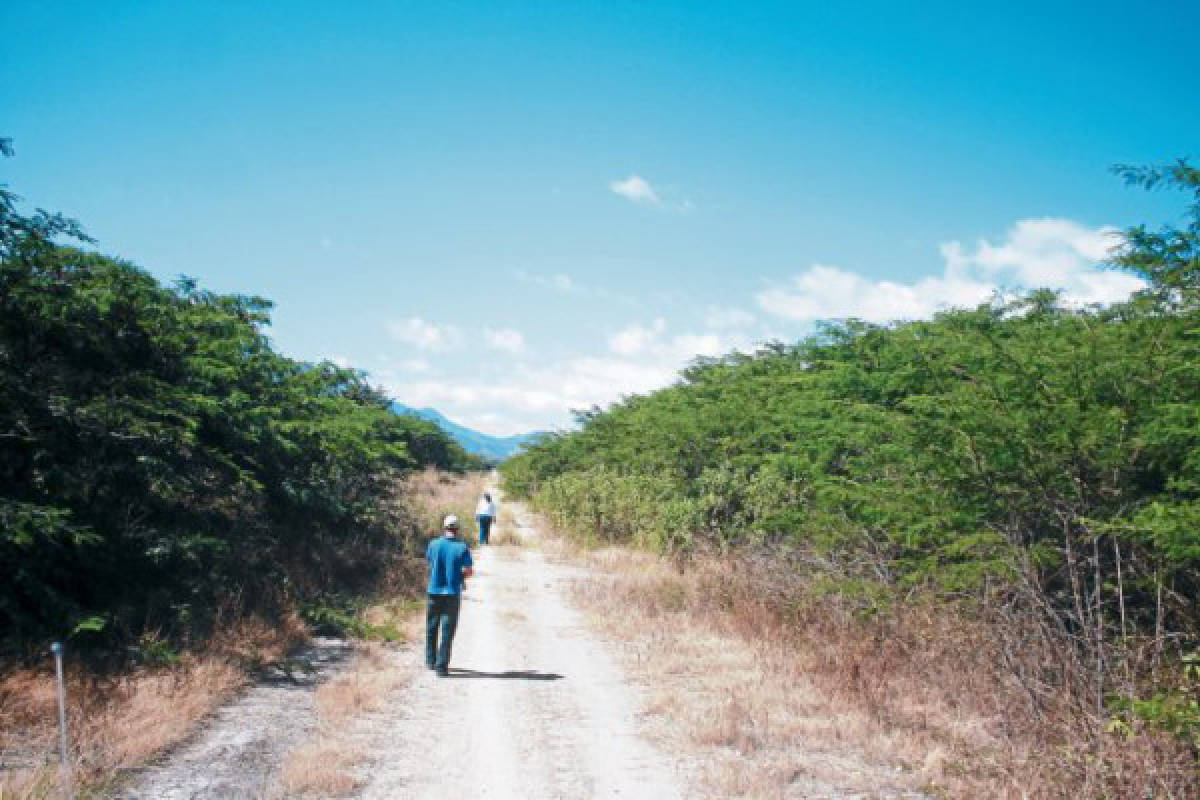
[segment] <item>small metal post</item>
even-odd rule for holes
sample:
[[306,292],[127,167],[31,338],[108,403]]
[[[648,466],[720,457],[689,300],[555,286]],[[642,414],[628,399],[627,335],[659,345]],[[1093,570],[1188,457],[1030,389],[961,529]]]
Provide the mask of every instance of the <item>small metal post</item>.
[[63,667],[63,645],[59,642],[53,642],[51,649],[55,659],[60,731],[60,763],[66,787],[66,793],[68,798],[72,796],[71,785],[71,772],[69,764],[65,686]]

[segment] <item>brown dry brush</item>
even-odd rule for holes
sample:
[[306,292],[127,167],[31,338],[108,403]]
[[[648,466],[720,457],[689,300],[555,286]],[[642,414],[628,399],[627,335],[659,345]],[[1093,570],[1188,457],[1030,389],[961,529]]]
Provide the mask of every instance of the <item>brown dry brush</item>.
[[460,518],[464,538],[471,543],[477,541],[478,533],[474,516],[474,509],[479,498],[486,489],[489,475],[480,471],[463,475],[455,475],[434,469],[427,469],[408,476],[404,485],[406,496],[411,504],[416,527],[420,532],[421,558],[424,554],[424,543],[439,532],[444,515],[454,514]]
[[[305,639],[307,631],[295,615],[274,622],[248,617],[217,632],[204,648],[184,654],[169,666],[137,668],[116,673],[94,671],[81,661],[69,661],[65,672],[71,779],[77,787],[95,786],[112,779],[120,770],[141,763],[184,738],[212,709],[244,687],[249,671],[264,663],[281,659]],[[57,690],[51,663],[40,666],[11,670],[0,679],[0,799],[62,797],[64,778],[58,766]]]
[[[916,589],[883,603],[855,600],[835,589],[827,559],[815,570],[799,555],[746,550],[719,557],[693,556],[686,567],[697,575],[696,612],[722,613],[748,640],[781,644],[810,663],[812,677],[827,692],[868,713],[881,725],[939,739],[957,755],[960,773],[948,782],[959,796],[1180,798],[1200,796],[1195,754],[1182,740],[1130,720],[1115,724],[1113,715],[1096,706],[1097,680],[1115,686],[1118,671],[1125,679],[1150,665],[1146,655],[1155,651],[1154,642],[1128,640],[1120,651],[1110,642],[1100,661],[1110,669],[1096,677],[1094,639],[1068,631],[1037,594],[1009,585],[992,586],[981,596],[947,603],[946,598]],[[967,716],[983,721],[982,736],[962,738],[944,721]]]

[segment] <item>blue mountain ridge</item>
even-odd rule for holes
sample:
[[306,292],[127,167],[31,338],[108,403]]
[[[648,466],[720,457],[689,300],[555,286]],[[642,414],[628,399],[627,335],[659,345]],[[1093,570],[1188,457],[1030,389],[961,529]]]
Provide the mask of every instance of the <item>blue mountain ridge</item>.
[[455,423],[433,408],[416,409],[405,405],[394,400],[391,405],[393,411],[399,414],[414,416],[433,422],[468,452],[493,461],[501,461],[516,453],[527,443],[541,436],[543,432],[534,432],[506,437],[498,437],[485,434]]

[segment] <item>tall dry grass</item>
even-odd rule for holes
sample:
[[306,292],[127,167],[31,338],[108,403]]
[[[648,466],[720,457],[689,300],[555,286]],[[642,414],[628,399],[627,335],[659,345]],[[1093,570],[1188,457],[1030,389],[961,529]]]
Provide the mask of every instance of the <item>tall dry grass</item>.
[[[116,676],[100,676],[75,663],[67,662],[66,687],[71,782],[77,787],[96,787],[110,781],[122,771],[138,765],[187,737],[196,724],[245,685],[249,668],[281,659],[306,637],[299,620],[291,616],[278,626],[250,618],[216,635],[202,653],[184,654],[178,663],[169,667],[133,670]],[[63,797],[65,776],[58,767],[58,732],[57,691],[51,662],[38,667],[12,671],[0,678],[0,800],[34,800]]]
[[1012,629],[1013,619],[1002,615],[954,613],[945,606],[915,602],[869,618],[858,617],[834,592],[823,596],[797,584],[797,572],[766,560],[723,556],[696,557],[683,568],[647,554],[612,548],[578,555],[595,571],[578,585],[578,598],[615,637],[627,641],[631,663],[657,691],[648,708],[661,734],[702,755],[704,785],[716,796],[780,797],[821,795],[833,787],[887,797],[917,790],[956,798],[1194,798],[1200,786],[1192,753],[1171,737],[1142,730],[1112,733],[1104,716],[1089,714],[1070,686],[1030,693],[1030,679],[1056,669],[1053,642]]
[[461,534],[464,540],[474,544],[478,542],[478,527],[473,513],[480,497],[492,483],[492,476],[487,473],[479,472],[457,475],[430,468],[412,475],[404,482],[404,495],[410,504],[421,531],[427,532],[430,537],[437,535],[445,515],[455,514],[462,524]]
[[528,543],[521,531],[517,516],[508,505],[500,504],[498,518],[493,525],[489,542],[489,546],[493,546],[513,556],[515,550],[525,547]]

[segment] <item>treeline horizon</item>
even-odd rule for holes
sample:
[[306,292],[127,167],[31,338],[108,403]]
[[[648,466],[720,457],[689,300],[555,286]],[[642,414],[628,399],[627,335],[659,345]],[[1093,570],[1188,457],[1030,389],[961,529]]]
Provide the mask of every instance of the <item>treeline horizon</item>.
[[[396,486],[401,474],[428,466],[457,471],[484,467],[431,422],[390,411],[388,398],[357,370],[293,360],[274,350],[264,331],[272,304],[264,298],[211,293],[187,278],[167,287],[131,263],[86,249],[92,243],[78,223],[55,213],[21,213],[16,195],[0,184],[0,564],[0,663],[36,660],[50,639],[63,639],[98,662],[114,664],[202,641],[217,622],[249,614],[277,615],[310,604],[363,593],[383,578],[396,560],[414,552],[415,528]],[[11,156],[11,141],[0,140],[2,154]]]
[[1147,730],[1166,731],[1196,755],[1200,750],[1200,452],[1200,172],[1183,160],[1163,167],[1113,169],[1134,188],[1179,190],[1189,200],[1184,225],[1126,229],[1109,265],[1141,276],[1147,287],[1120,304],[1076,308],[1045,288],[937,314],[932,319],[881,324],[850,320],[829,322],[803,341],[695,361],[671,387],[579,414],[578,429],[545,437],[501,466],[505,488],[549,513],[563,529],[594,542],[631,543],[685,560],[704,551],[763,567],[764,606],[796,620],[831,597],[856,620],[900,620],[909,608],[932,602],[979,625],[996,620],[996,637],[1011,636],[1006,678],[1024,687],[1031,721],[1070,695],[1080,712],[1132,736]]

